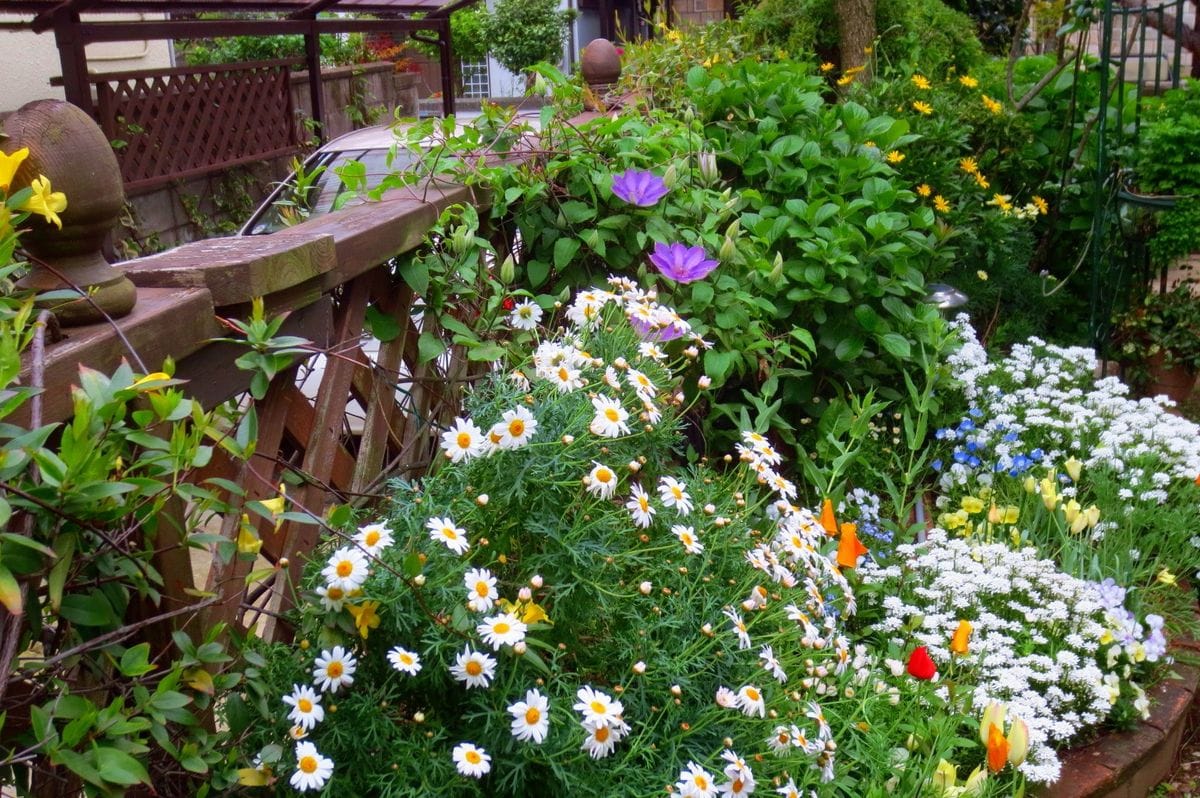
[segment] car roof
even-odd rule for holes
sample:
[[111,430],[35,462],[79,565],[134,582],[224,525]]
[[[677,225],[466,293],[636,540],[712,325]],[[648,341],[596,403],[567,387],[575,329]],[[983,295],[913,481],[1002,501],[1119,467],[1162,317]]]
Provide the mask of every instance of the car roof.
[[[381,149],[387,149],[397,142],[397,131],[402,131],[416,123],[412,120],[406,120],[394,124],[370,126],[349,132],[321,146],[318,151],[323,153]],[[456,126],[460,130],[481,115],[477,110],[455,115]],[[517,118],[526,124],[538,127],[540,118],[538,112],[524,112],[517,113]]]

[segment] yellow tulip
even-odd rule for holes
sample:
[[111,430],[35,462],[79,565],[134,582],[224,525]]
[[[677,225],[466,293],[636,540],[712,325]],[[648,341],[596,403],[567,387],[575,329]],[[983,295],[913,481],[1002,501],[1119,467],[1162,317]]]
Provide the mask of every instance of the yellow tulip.
[[943,793],[947,792],[955,787],[957,782],[957,769],[955,765],[942,758],[937,766],[932,779],[932,785]]
[[1015,524],[1019,520],[1020,508],[1014,505],[1009,505],[1004,508],[1003,524]]
[[1066,461],[1065,468],[1072,482],[1078,482],[1081,472],[1082,462],[1073,457]]
[[1008,737],[1009,747],[1008,762],[1016,768],[1023,763],[1027,755],[1029,746],[1028,735],[1028,728],[1024,721],[1014,716],[1011,720],[1011,725]]
[[[1068,525],[1074,526],[1075,522],[1080,516],[1082,508],[1076,500],[1073,498],[1063,503],[1063,508],[1064,518]],[[1083,520],[1086,524],[1086,519]]]
[[981,767],[976,767],[969,776],[964,783],[961,795],[964,798],[977,798],[981,795],[986,783],[988,774],[986,770]]
[[1094,528],[1099,520],[1100,512],[1097,506],[1093,504],[1088,507],[1083,513],[1086,518],[1088,528]]
[[999,702],[993,701],[988,704],[984,711],[980,726],[980,740],[983,745],[988,745],[989,736],[990,730],[993,725],[1003,730],[1006,712],[1006,705]]
[[1048,511],[1053,511],[1057,505],[1059,500],[1055,483],[1049,476],[1040,480],[1040,492],[1044,505]]
[[951,652],[961,655],[967,655],[969,648],[969,640],[974,627],[965,619],[960,621],[952,637],[950,648]]
[[32,181],[30,187],[34,193],[18,209],[42,215],[48,223],[52,223],[61,230],[62,222],[58,214],[66,210],[67,206],[67,201],[65,193],[52,191],[49,179],[42,175]]
[[989,508],[988,517],[988,522],[994,525],[1002,523],[1003,514],[1002,510],[993,503]]
[[16,172],[22,163],[29,155],[29,149],[25,147],[10,154],[0,152],[0,189],[9,192],[10,186]]
[[1027,476],[1023,482],[1023,487],[1027,493],[1032,494],[1037,492],[1037,482],[1033,476]]

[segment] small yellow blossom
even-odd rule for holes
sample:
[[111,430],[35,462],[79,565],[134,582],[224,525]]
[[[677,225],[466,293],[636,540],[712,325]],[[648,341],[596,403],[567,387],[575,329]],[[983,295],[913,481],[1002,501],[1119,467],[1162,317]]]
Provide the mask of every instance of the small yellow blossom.
[[902,153],[896,150],[892,150],[887,153],[886,158],[887,161],[892,164],[898,164],[905,160],[906,156]]
[[916,189],[917,193],[922,197],[927,197],[931,196],[932,192],[932,188],[927,184],[920,184]]
[[825,62],[820,65],[820,72],[827,73],[833,70],[835,67],[834,63],[830,62]]
[[1176,584],[1177,576],[1172,573],[1169,568],[1164,568],[1157,574],[1156,579],[1159,583],[1170,586]]
[[29,154],[29,149],[25,147],[8,154],[0,151],[0,190],[8,192],[15,174],[22,162],[26,159]]
[[983,103],[986,109],[993,114],[1001,114],[1003,107],[1001,103],[984,94],[985,95],[981,95]]
[[970,514],[975,514],[981,512],[985,506],[979,498],[972,496],[967,496],[961,500],[961,506],[964,511]]
[[934,207],[937,212],[944,213],[950,212],[951,206],[947,200],[940,194],[934,197]]
[[1002,194],[996,193],[988,203],[990,205],[998,207],[1005,215],[1012,211],[1013,206],[1011,202],[1011,196]]
[[[873,148],[877,147],[876,143],[872,140],[866,140],[863,145],[864,147]],[[1197,479],[1200,480],[1200,478]],[[1200,484],[1200,482],[1197,483]]]
[[1038,213],[1044,215],[1048,213],[1049,209],[1047,201],[1043,198],[1037,195],[1032,195],[1031,200],[1032,204],[1037,208]]
[[365,601],[360,605],[347,604],[346,608],[354,618],[356,627],[362,638],[366,639],[371,629],[377,628],[380,624],[380,620],[377,610],[380,605],[380,601]]
[[872,46],[868,46],[863,48],[863,53],[869,55],[873,53],[873,48]]
[[62,222],[58,214],[66,210],[67,204],[65,193],[52,191],[49,179],[42,175],[32,181],[30,187],[34,193],[20,206],[20,210],[39,214],[43,216],[47,222],[53,224],[61,230]]
[[931,105],[922,101],[914,101],[912,104],[912,108],[923,115],[930,115],[933,113],[933,109]]
[[978,166],[974,157],[966,157],[961,159],[959,165],[961,170],[968,174],[973,175],[978,174]]
[[981,189],[986,189],[990,188],[990,183],[985,176],[981,173],[974,174],[974,179]]
[[963,75],[958,78],[961,85],[968,88],[976,88],[978,85],[978,80],[968,75]]
[[987,281],[989,277],[988,273],[984,270],[977,270],[976,275],[979,280],[983,281]]
[[854,80],[854,76],[849,74],[845,74],[836,81],[836,86],[843,87],[848,85]]
[[263,542],[255,531],[247,514],[241,514],[240,527],[237,542],[237,549],[240,554],[254,556],[258,554],[262,546]]
[[932,86],[929,80],[921,74],[914,74],[911,78],[912,83],[920,90],[930,90]]

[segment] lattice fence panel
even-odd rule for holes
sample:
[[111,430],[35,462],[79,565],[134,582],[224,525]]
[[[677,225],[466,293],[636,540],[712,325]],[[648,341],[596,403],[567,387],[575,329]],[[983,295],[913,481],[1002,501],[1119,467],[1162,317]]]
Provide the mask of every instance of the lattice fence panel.
[[268,159],[296,151],[301,143],[289,88],[287,61],[274,61],[218,66],[119,73],[91,76],[97,88],[99,125],[114,144],[127,192],[150,190],[175,180],[216,173],[232,166]]

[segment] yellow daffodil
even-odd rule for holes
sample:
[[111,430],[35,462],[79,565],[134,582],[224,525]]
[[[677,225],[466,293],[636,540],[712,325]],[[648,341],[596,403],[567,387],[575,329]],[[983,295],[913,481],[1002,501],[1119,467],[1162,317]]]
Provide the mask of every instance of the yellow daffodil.
[[8,193],[15,174],[21,164],[29,156],[29,149],[26,146],[10,154],[0,152],[0,189]]
[[912,108],[919,113],[923,115],[931,115],[933,112],[933,107],[928,103],[921,101],[914,101],[912,104]]
[[932,86],[929,80],[921,74],[914,74],[911,78],[912,83],[920,90],[930,90]]
[[26,211],[42,215],[48,223],[53,224],[61,230],[62,222],[58,214],[63,212],[68,207],[65,193],[52,191],[49,179],[42,175],[32,181],[30,187],[34,193],[20,206],[20,210]]
[[941,213],[947,213],[951,211],[951,206],[947,200],[941,195],[936,195],[934,198],[934,206],[935,210]]
[[354,618],[356,628],[363,639],[367,639],[370,629],[376,629],[380,624],[380,620],[377,610],[380,605],[380,601],[365,601],[360,605],[347,604],[346,608]]
[[959,83],[963,86],[969,88],[976,88],[978,85],[978,80],[968,75],[959,76]]

